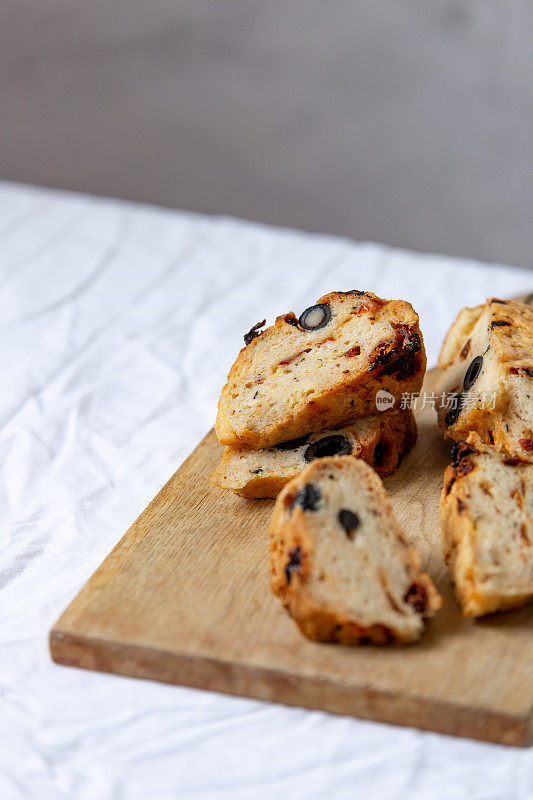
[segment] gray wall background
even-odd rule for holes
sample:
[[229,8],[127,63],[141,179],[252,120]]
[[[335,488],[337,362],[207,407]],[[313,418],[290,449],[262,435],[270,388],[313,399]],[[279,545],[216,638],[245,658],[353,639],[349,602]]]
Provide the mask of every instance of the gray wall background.
[[533,6],[524,0],[211,0],[0,0],[0,177],[176,206],[199,211],[224,213],[415,248],[533,266],[533,167]]

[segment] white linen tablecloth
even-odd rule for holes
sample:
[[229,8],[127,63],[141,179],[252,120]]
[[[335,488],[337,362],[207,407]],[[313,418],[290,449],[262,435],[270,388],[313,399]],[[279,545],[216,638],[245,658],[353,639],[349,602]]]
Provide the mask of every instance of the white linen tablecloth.
[[298,312],[329,290],[359,288],[412,301],[419,314],[431,364],[435,362],[442,336],[460,307],[481,302],[487,294],[504,297],[533,289],[533,274],[518,269],[395,250],[382,246],[121,202],[0,183],[0,800],[98,800],[196,798],[349,798],[427,800],[524,800],[533,798],[533,750],[509,748],[166,685],[55,666],[47,653],[47,632],[54,621],[129,526],[213,423],[218,393],[245,333],[256,321],[293,309]]

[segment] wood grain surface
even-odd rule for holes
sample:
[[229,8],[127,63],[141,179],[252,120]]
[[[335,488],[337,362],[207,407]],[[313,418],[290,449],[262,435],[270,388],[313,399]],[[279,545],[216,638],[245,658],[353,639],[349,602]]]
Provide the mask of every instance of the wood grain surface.
[[[213,431],[209,433],[137,520],[56,623],[50,635],[51,656],[58,663],[179,684],[513,745],[527,745],[533,738],[533,607],[481,619],[463,619],[454,597],[442,556],[438,533],[438,500],[451,445],[441,439],[434,410],[428,405],[417,413],[419,433],[417,445],[396,474],[385,480],[396,513],[446,602],[420,643],[403,648],[347,647],[306,641],[270,592],[267,531],[273,500],[247,500],[209,485],[208,478],[222,451]],[[425,391],[432,392],[436,370],[427,375]]]

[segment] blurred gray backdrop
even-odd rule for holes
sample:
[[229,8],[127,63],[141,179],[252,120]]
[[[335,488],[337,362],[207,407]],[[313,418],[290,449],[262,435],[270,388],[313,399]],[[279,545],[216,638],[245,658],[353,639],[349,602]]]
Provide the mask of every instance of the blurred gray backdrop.
[[0,177],[176,206],[199,211],[224,213],[415,248],[533,266],[533,167],[533,6],[525,0],[210,0],[0,0]]

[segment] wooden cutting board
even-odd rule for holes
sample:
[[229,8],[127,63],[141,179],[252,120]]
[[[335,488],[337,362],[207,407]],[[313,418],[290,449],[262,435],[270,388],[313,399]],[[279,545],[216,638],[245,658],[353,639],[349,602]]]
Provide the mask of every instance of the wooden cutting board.
[[[475,621],[462,618],[449,583],[438,537],[438,505],[444,469],[449,460],[450,444],[442,441],[431,406],[417,412],[419,435],[417,445],[394,476],[384,480],[394,508],[409,538],[417,547],[446,603],[421,642],[404,648],[348,647],[306,641],[269,590],[267,529],[273,500],[247,500],[209,485],[208,478],[222,451],[212,430],[149,505],[58,620],[50,634],[51,655],[57,663],[151,679],[513,745],[527,745],[533,738],[533,607]],[[424,390],[432,392],[436,370],[427,374]]]

